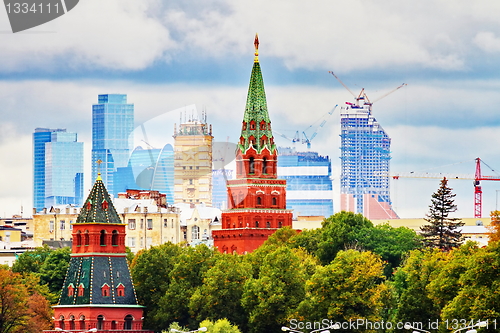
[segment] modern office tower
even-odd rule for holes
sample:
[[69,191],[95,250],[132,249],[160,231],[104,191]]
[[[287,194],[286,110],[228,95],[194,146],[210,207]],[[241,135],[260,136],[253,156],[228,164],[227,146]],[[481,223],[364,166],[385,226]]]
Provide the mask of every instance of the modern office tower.
[[178,130],[174,127],[174,145],[175,149],[174,156],[174,203],[191,203],[196,204],[203,203],[208,207],[212,207],[212,144],[213,138],[211,125],[207,125],[206,113],[203,113],[200,121],[195,114],[191,115],[188,119],[181,120]]
[[[100,169],[102,180],[111,193],[116,197],[118,193],[126,191],[130,180],[130,171],[127,167],[129,158],[133,145],[133,138],[132,134],[134,126],[134,105],[127,102],[127,95],[123,94],[104,94],[98,96],[98,103],[92,106],[92,180],[97,178],[98,169]],[[96,163],[99,159],[102,163]]]
[[267,104],[264,86],[258,55],[258,39],[256,35],[255,42],[255,56],[250,81],[246,105],[242,123],[241,135],[237,146],[236,157],[236,179],[229,180],[227,185],[228,193],[229,209],[222,212],[221,221],[223,229],[212,231],[215,246],[223,253],[236,253],[241,254],[253,251],[263,243],[271,235],[281,227],[292,226],[292,211],[286,208],[286,180],[277,178],[277,148],[274,141]]
[[130,189],[154,190],[166,194],[167,203],[174,204],[174,153],[172,145],[167,144],[161,149],[152,148],[150,149],[145,149],[140,146],[135,148],[130,157],[128,166],[131,170],[135,187],[130,187]]
[[77,134],[66,132],[66,129],[59,129],[37,128],[33,136],[33,143],[34,187],[33,206],[38,212],[45,207],[66,204],[81,206],[83,198],[83,142],[77,142]]
[[53,132],[66,132],[66,129],[58,129],[36,128],[33,137],[33,168],[34,172],[33,183],[33,207],[38,211],[42,210],[45,206],[45,143],[50,142]]
[[278,176],[287,181],[287,208],[293,209],[295,216],[321,216],[328,217],[333,215],[333,190],[331,174],[331,161],[328,156],[322,156],[315,152],[298,152],[293,148],[288,148],[280,147],[278,150]]
[[398,218],[391,206],[389,177],[390,155],[390,138],[371,113],[371,104],[366,102],[361,106],[358,99],[358,104],[346,103],[346,107],[341,109],[341,210],[350,211],[363,214],[368,219]]

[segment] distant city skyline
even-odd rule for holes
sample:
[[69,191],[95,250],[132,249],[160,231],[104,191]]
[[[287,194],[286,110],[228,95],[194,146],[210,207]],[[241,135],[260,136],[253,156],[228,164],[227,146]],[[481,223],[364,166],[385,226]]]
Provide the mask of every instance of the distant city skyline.
[[83,155],[84,147],[84,142],[78,142],[77,133],[68,132],[64,129],[36,128],[33,134],[33,207],[38,211],[46,207],[70,204],[78,207],[81,206],[83,199],[84,175],[84,159]]
[[[170,118],[160,134],[162,143],[148,142],[158,148],[173,142],[171,130],[179,115],[174,111],[192,104],[207,110],[216,142],[236,143],[245,101],[254,34],[259,32],[261,65],[266,75],[266,92],[274,129],[288,136],[305,129],[336,105],[343,106],[345,101],[353,102],[352,95],[327,72],[334,71],[351,90],[357,92],[364,88],[372,101],[404,83],[408,85],[373,105],[373,114],[391,139],[391,172],[456,172],[474,174],[474,159],[479,157],[495,170],[500,169],[500,157],[496,148],[500,146],[500,118],[497,108],[500,103],[500,24],[498,17],[500,3],[489,1],[474,2],[464,1],[379,2],[324,0],[312,4],[295,1],[284,3],[258,0],[251,3],[225,0],[119,1],[86,0],[65,16],[23,33],[0,33],[0,95],[2,120],[0,127],[0,215],[29,214],[32,204],[32,132],[36,127],[72,129],[85,144],[85,171],[91,175],[91,105],[96,103],[96,95],[106,93],[126,93],[135,106],[135,129],[163,114]],[[400,217],[423,217],[428,210],[431,195],[440,185],[436,179],[391,179],[391,196],[394,209]],[[312,150],[331,158],[337,208],[340,194],[340,123],[338,109],[312,142]],[[449,182],[456,194],[457,216],[473,217],[473,186],[471,182],[458,180]],[[499,183],[483,181],[483,217],[498,206]],[[5,11],[0,10],[0,31],[11,31]],[[91,188],[92,176],[85,179],[85,194]],[[276,135],[277,145],[293,145]],[[496,175],[493,171],[485,169],[482,173]]]

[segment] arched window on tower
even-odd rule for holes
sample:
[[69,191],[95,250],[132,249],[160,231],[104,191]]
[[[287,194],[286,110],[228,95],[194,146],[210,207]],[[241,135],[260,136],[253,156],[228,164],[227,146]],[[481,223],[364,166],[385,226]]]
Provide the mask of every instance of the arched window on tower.
[[118,237],[119,235],[117,230],[113,230],[112,235],[112,246],[118,246]]
[[255,172],[255,165],[254,158],[252,157],[250,157],[249,162],[249,174],[254,174]]
[[257,206],[263,205],[262,204],[262,197],[258,196],[260,197],[257,197]]
[[100,245],[102,246],[106,246],[106,232],[105,230],[101,230],[100,233]]
[[80,330],[85,330],[86,328],[85,321],[85,317],[86,316],[82,315],[80,317]]
[[87,230],[85,230],[84,237],[84,245],[87,246],[89,245],[89,231]]
[[62,330],[66,329],[65,328],[65,325],[64,316],[62,315],[60,315],[59,320],[59,325]]
[[271,228],[271,224],[268,220],[266,223],[266,228]]
[[272,205],[275,206],[277,205],[277,199],[278,198],[274,197],[272,199]]
[[95,327],[99,330],[105,329],[104,328],[104,317],[103,315],[99,315],[98,317],[97,315],[97,327]]
[[75,236],[75,245],[77,246],[81,246],[82,240],[81,232],[82,231],[78,230]]
[[75,330],[76,328],[75,322],[75,318],[72,314],[69,319],[69,325],[70,330]]
[[124,322],[124,327],[122,327],[126,330],[131,330],[132,328],[133,317],[131,315],[127,315],[126,317],[125,315]]
[[267,174],[267,169],[266,171],[267,165],[267,159],[268,158],[264,157],[262,163],[262,172],[263,174]]

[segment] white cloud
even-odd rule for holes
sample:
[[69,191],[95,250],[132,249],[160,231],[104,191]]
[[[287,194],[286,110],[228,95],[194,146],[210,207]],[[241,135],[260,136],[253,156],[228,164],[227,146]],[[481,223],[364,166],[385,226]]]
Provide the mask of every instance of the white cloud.
[[500,38],[499,38],[492,32],[483,32],[485,31],[477,33],[477,34],[474,39],[474,42],[480,49],[489,53],[496,53],[500,52]]
[[[87,68],[104,68],[133,70],[142,69],[152,64],[155,60],[164,58],[165,49],[175,49],[176,45],[170,37],[167,28],[161,25],[159,21],[147,15],[149,6],[155,1],[111,0],[107,1],[87,0],[80,2],[74,9],[57,19],[24,33],[0,35],[2,50],[0,54],[0,67],[3,72],[25,70],[29,68],[38,68],[42,70],[57,71],[60,67]],[[43,31],[51,33],[34,33]]]
[[[226,58],[251,53],[253,33],[259,32],[261,39],[261,55],[281,58],[289,68],[333,69],[339,72],[370,69],[386,69],[405,66],[458,71],[467,70],[477,57],[476,45],[488,53],[499,49],[497,36],[500,32],[500,24],[495,15],[500,9],[496,2],[489,1],[473,2],[462,0],[425,0],[410,3],[387,0],[372,2],[357,0],[319,0],[307,2],[280,0],[273,1],[257,0],[252,2],[221,0],[208,2],[196,1],[163,3],[157,0],[135,1],[131,0],[82,1],[69,13],[30,32],[51,31],[55,33],[35,33],[1,34],[0,71],[20,71],[32,68],[56,71],[62,65],[77,68],[99,68],[123,70],[139,70],[163,61],[185,56]],[[6,13],[0,13],[4,18],[2,27],[8,30]]]

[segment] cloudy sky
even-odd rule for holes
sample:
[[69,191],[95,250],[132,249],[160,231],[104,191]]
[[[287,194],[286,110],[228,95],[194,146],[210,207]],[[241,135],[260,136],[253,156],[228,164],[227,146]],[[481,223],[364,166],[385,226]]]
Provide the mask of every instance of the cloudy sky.
[[[392,172],[435,172],[475,174],[474,158],[479,157],[494,169],[500,166],[500,2],[493,0],[427,0],[413,1],[387,0],[273,0],[141,0],[82,0],[75,8],[58,19],[26,31],[12,34],[5,10],[0,11],[0,217],[19,213],[23,205],[25,215],[30,215],[32,202],[32,133],[36,127],[63,128],[77,133],[86,146],[88,169],[91,149],[91,107],[101,93],[127,93],[129,102],[134,103],[137,126],[170,112],[173,119],[150,137],[161,136],[156,145],[172,142],[173,122],[178,122],[178,109],[192,104],[207,111],[216,141],[236,142],[243,113],[253,56],[253,37],[258,31],[260,40],[260,56],[273,128],[291,138],[297,130],[314,131],[320,119],[337,104],[342,105],[353,98],[328,71],[333,71],[356,93],[363,87],[372,101],[404,83],[409,84],[374,104],[373,113],[392,139]],[[394,180],[391,188],[394,207],[401,217],[421,217],[427,212],[431,194],[437,189],[440,180],[423,178]],[[339,115],[338,108],[312,142],[312,149],[331,157],[337,183],[339,166]],[[461,217],[473,217],[473,187],[470,179],[450,182],[457,194],[456,201]],[[483,181],[483,215],[496,208],[500,183]],[[483,165],[483,175],[496,174]],[[278,144],[292,145],[284,139],[277,136]]]

